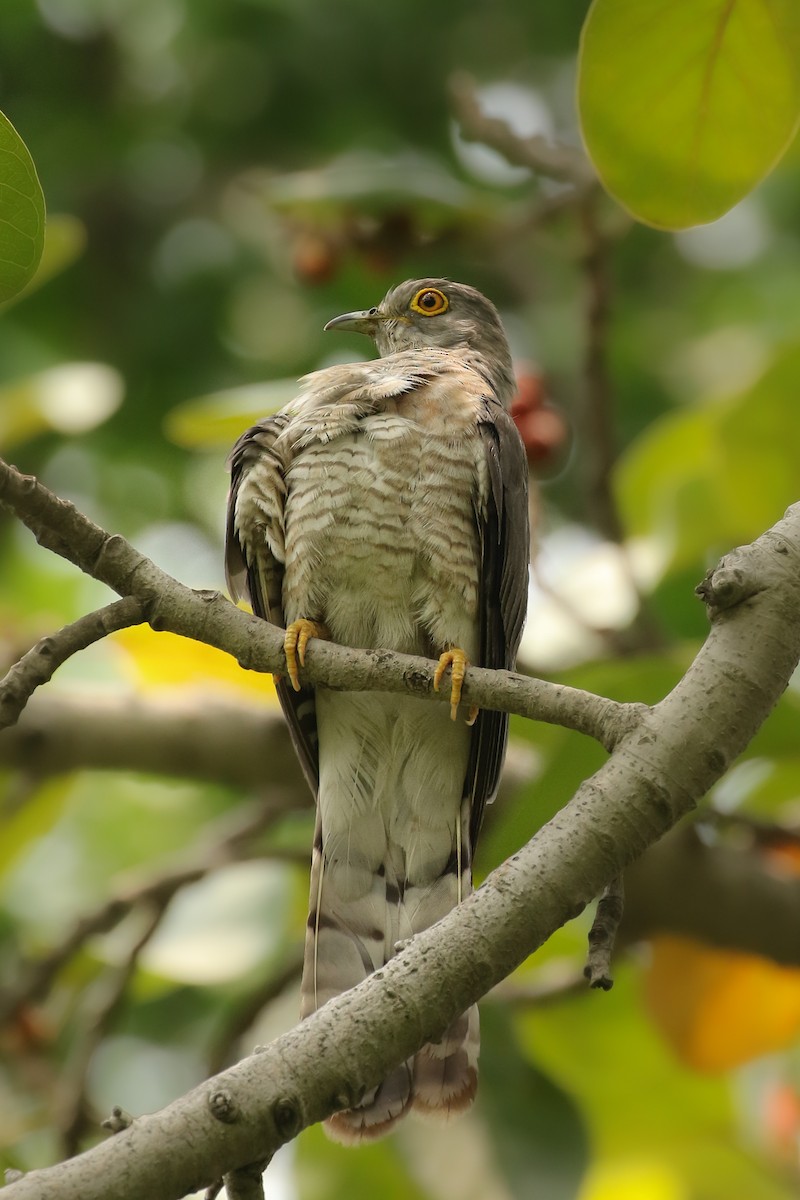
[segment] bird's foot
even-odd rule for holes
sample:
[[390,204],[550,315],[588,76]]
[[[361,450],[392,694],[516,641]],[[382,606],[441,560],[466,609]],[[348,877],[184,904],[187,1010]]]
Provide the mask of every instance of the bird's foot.
[[[469,662],[464,651],[458,647],[452,647],[440,655],[433,679],[434,690],[438,691],[442,679],[449,666],[451,670],[450,714],[452,720],[456,720],[458,707],[460,703],[463,683]],[[472,725],[477,717],[479,709],[475,706],[471,706],[466,723]]]
[[285,631],[284,648],[289,678],[295,691],[301,690],[298,671],[300,666],[305,666],[305,657],[308,641],[313,638],[328,639],[329,631],[323,623],[301,618],[291,623]]

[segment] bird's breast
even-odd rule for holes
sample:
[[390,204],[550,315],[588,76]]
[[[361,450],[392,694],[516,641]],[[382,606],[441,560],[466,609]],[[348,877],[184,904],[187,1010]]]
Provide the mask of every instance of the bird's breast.
[[411,653],[425,653],[441,639],[432,627],[445,609],[461,613],[463,626],[473,630],[477,611],[478,551],[473,505],[479,447],[475,428],[437,429],[397,410],[364,416],[356,432],[329,441],[312,439],[306,427],[303,447],[288,467],[285,515],[286,561],[284,608],[287,622],[304,615],[325,621],[335,641],[363,647],[388,647]]

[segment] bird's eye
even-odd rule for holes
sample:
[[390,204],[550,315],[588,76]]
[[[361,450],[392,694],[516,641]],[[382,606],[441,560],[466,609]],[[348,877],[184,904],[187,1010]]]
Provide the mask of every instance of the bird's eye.
[[449,302],[446,296],[438,289],[430,288],[425,288],[416,293],[410,304],[411,309],[425,316],[432,316],[441,314],[449,309]]

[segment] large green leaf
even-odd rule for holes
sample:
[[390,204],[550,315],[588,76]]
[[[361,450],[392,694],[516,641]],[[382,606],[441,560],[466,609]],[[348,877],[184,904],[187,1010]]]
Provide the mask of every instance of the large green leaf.
[[800,480],[796,465],[800,458],[800,407],[797,402],[797,382],[800,377],[800,342],[782,348],[759,380],[745,392],[662,418],[648,429],[621,457],[615,476],[616,489],[627,528],[632,535],[655,536],[662,542],[667,575],[709,560],[736,544],[751,540],[781,517],[787,506],[800,498]]
[[795,0],[594,0],[584,27],[579,64],[579,107],[586,146],[605,187],[640,220],[659,227],[676,229],[712,221],[732,207],[769,172],[791,141],[800,117],[800,7]]
[[0,302],[6,301],[24,288],[36,272],[44,245],[45,201],[33,161],[24,143],[8,119],[0,112]]

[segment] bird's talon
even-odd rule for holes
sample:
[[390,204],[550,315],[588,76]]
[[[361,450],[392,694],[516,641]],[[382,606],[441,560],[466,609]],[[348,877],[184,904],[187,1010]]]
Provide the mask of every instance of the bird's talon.
[[305,657],[308,641],[313,638],[325,638],[329,636],[327,628],[321,623],[302,618],[291,623],[285,631],[284,648],[287,664],[287,671],[294,691],[301,691],[298,666],[305,666]]
[[461,698],[461,693],[467,667],[469,663],[464,651],[458,647],[453,647],[444,652],[440,657],[434,674],[433,683],[434,690],[438,691],[443,675],[449,666],[451,670],[450,716],[454,722],[457,718],[457,713]]
[[470,706],[468,715],[465,723],[470,727],[474,725],[480,711],[477,705]]

